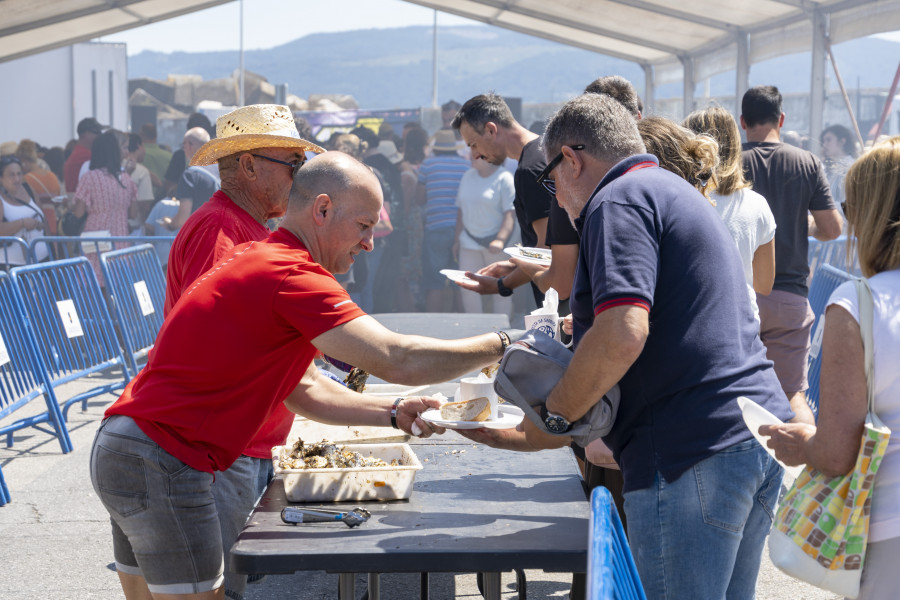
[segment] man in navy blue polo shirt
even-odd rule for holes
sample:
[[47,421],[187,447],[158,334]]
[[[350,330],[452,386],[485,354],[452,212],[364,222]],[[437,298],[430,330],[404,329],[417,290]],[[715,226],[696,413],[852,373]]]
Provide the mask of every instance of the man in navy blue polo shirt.
[[[758,444],[742,420],[737,397],[749,397],[785,421],[794,416],[757,334],[736,247],[712,206],[686,181],[658,167],[656,158],[646,152],[633,119],[613,98],[587,93],[566,103],[549,123],[542,142],[548,168],[541,175],[582,236],[571,302],[576,349],[568,370],[548,398],[543,412],[547,430],[562,433],[618,382],[622,399],[614,429],[604,440],[624,474],[624,491],[629,539],[648,598],[753,598],[764,543],[781,484],[783,470]],[[566,436],[551,436],[524,420],[527,441],[542,448],[562,445]]]

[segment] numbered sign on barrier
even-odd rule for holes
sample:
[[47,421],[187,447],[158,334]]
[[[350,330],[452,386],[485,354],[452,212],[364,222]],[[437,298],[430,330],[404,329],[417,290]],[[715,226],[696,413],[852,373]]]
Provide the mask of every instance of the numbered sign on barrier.
[[10,357],[6,346],[3,339],[2,335],[0,335],[0,367],[10,362]]
[[72,299],[62,300],[57,302],[57,308],[61,318],[67,338],[82,337],[84,334],[73,300]]
[[146,282],[143,279],[134,283],[133,286],[143,316],[147,316],[154,313],[155,311]]

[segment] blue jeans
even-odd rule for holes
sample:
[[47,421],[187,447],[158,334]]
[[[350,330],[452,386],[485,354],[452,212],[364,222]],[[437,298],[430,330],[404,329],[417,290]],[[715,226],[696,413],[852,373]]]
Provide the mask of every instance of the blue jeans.
[[754,439],[733,445],[698,463],[673,482],[667,482],[657,473],[653,487],[625,493],[625,510],[628,522],[628,537],[638,570],[648,599],[753,600],[764,542],[770,530],[784,470]]

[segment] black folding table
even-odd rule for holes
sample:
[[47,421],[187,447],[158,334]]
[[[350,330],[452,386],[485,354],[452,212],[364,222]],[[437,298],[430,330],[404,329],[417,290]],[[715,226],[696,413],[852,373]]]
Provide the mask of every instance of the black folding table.
[[483,572],[486,600],[500,600],[500,573],[517,569],[542,569],[549,572],[586,572],[587,560],[589,507],[573,453],[568,448],[532,453],[521,453],[488,448],[451,433],[410,442],[424,469],[418,472],[410,500],[385,502],[309,504],[330,509],[365,507],[372,515],[367,523],[352,529],[341,523],[284,524],[279,513],[288,504],[281,478],[275,479],[257,506],[232,550],[232,567],[239,573],[272,574],[319,570],[340,573],[340,599],[353,598],[355,573],[369,573],[369,599],[378,600],[379,573],[406,572]]

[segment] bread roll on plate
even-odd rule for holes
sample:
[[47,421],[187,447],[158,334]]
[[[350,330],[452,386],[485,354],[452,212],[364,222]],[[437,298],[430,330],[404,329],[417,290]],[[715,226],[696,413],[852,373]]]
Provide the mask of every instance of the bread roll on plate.
[[440,409],[442,419],[448,421],[486,421],[490,416],[490,401],[486,396],[465,401],[448,402],[442,405]]

